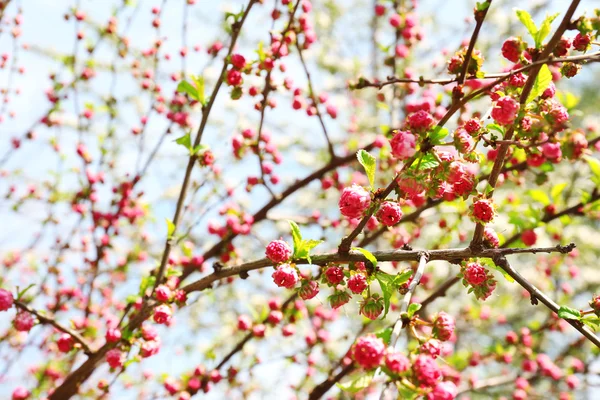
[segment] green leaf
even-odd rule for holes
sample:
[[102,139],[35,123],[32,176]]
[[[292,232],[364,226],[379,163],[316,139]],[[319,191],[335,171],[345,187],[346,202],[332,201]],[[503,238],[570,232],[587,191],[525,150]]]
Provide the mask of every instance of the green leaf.
[[408,318],[412,318],[416,312],[420,310],[421,308],[421,304],[419,303],[411,303],[408,307],[407,311],[408,317]]
[[136,363],[140,362],[140,359],[138,357],[134,357],[128,360],[124,363],[122,369],[123,367],[123,371],[124,370],[129,366],[134,363]]
[[512,283],[516,282],[515,281],[505,270],[498,266],[494,263],[492,262],[488,262],[490,263],[485,263],[485,265],[501,273],[508,282]]
[[154,276],[148,276],[144,278],[143,278],[141,283],[140,286],[139,294],[140,296],[144,296],[147,289],[150,287],[154,286],[154,285],[156,281],[156,277]]
[[302,240],[300,244],[299,248],[296,254],[295,253],[295,257],[299,258],[303,258],[307,259],[309,263],[311,263],[310,252],[312,249],[324,241],[322,240]]
[[444,138],[445,139],[448,135],[448,129],[444,127],[436,126],[429,132],[428,137],[429,135],[430,141],[433,145],[437,145],[442,143]]
[[388,327],[375,333],[376,337],[377,337],[383,340],[386,345],[389,345],[390,343],[391,336],[393,329],[392,327]]
[[371,263],[374,266],[372,267],[376,267],[377,265],[377,260],[373,254],[367,250],[363,248],[355,247],[353,247],[352,250],[361,252]]
[[294,221],[288,220],[291,228],[291,232],[293,240],[294,246],[293,258],[298,258],[307,259],[310,264],[311,262],[310,255],[310,251],[319,244],[323,242],[322,240],[303,240],[300,230],[298,226]]
[[503,127],[495,123],[491,123],[486,126],[489,130],[491,130],[496,131],[500,133],[503,138],[505,131]]
[[289,220],[289,224],[290,224],[294,247],[294,257],[296,257],[296,254],[301,245],[302,240],[302,236],[299,229],[298,225],[293,221]]
[[205,77],[192,75],[191,77],[194,82],[195,83],[197,96],[195,98],[204,106],[206,105],[205,90],[205,82],[204,78]]
[[179,276],[180,276],[184,273],[181,270],[172,268],[166,272],[166,277]]
[[572,93],[570,92],[564,92],[557,91],[556,94],[559,100],[563,105],[569,111],[576,107],[579,102],[579,98]]
[[538,202],[544,205],[545,206],[550,204],[551,203],[550,199],[547,194],[543,191],[539,189],[531,189],[533,190],[528,190],[527,193],[533,200]]
[[532,101],[543,93],[548,87],[552,81],[552,74],[547,65],[544,64],[540,69],[538,74],[536,77],[534,85],[527,99],[527,103]]
[[534,39],[535,39],[537,32],[538,31],[536,26],[532,19],[531,15],[526,11],[524,10],[516,9],[516,14],[518,18],[523,24],[529,32]]
[[376,158],[369,153],[363,149],[362,149],[357,152],[357,158],[359,162],[364,168],[370,183],[371,187],[374,188],[374,184],[376,165]]
[[491,197],[490,194],[495,190],[493,186],[492,186],[488,183],[486,183],[486,186],[484,190],[484,195],[487,197]]
[[165,218],[167,225],[167,236],[170,240],[172,238],[176,228],[174,224],[170,219],[166,218]]
[[430,169],[437,167],[439,163],[433,154],[426,154],[419,160],[415,163],[413,163],[409,169],[425,170]]
[[24,289],[17,292],[17,300],[20,300],[29,289],[35,286],[35,284],[31,284],[24,288]]
[[363,373],[361,372],[357,378],[348,382],[342,383],[336,383],[336,386],[343,391],[355,394],[369,387],[373,379],[375,371],[374,370],[369,372]]
[[545,38],[547,37],[551,30],[551,25],[554,20],[560,13],[555,13],[555,14],[547,16],[542,23],[538,32],[534,37],[536,48],[541,48],[542,45]]
[[409,281],[413,274],[413,270],[411,269],[406,269],[406,270],[398,274],[394,277],[393,282],[394,286],[397,288]]
[[187,134],[175,140],[176,143],[183,146],[190,151],[192,146],[191,137],[190,133],[187,133]]
[[600,319],[597,315],[593,314],[587,314],[580,319],[583,323],[595,330],[598,330],[600,327]]
[[383,320],[388,313],[391,301],[391,298],[395,290],[393,283],[394,276],[388,274],[380,271],[375,274],[375,277],[378,281],[380,285],[382,291],[384,302],[385,309],[382,318]]
[[562,192],[563,192],[567,185],[567,183],[560,183],[558,184],[553,186],[550,193],[552,199],[555,203],[558,199],[558,198]]
[[489,1],[480,2],[482,3],[478,2],[476,4],[476,10],[479,11],[484,11],[488,9],[490,5],[490,1],[488,0]]
[[581,319],[581,314],[579,310],[571,308],[567,306],[561,306],[558,311],[558,313],[557,313],[559,317],[564,319],[579,320]]
[[208,148],[208,146],[206,145],[200,144],[191,149],[190,150],[190,155],[200,154],[199,153],[203,150]]
[[384,102],[377,102],[376,105],[377,108],[382,110],[385,111],[389,111],[390,109],[388,104]]
[[586,156],[585,159],[588,163],[590,167],[591,171],[593,175],[592,177],[592,181],[597,185],[595,186],[600,186],[600,160],[590,156]]
[[199,100],[198,92],[196,88],[186,80],[183,80],[178,84],[177,89],[178,92],[186,93],[187,94],[192,98],[196,100]]

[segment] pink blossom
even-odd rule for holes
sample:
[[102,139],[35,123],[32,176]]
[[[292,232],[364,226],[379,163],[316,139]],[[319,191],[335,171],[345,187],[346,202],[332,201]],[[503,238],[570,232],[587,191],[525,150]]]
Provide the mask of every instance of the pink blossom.
[[380,208],[377,213],[377,219],[384,225],[389,227],[394,225],[399,222],[403,215],[400,205],[396,202],[385,201],[381,204]]
[[390,142],[392,150],[392,155],[400,160],[404,160],[410,158],[415,154],[416,150],[416,140],[415,136],[411,132],[405,131],[397,131],[397,132]]
[[12,293],[4,289],[0,289],[0,311],[6,311],[12,307],[14,299]]
[[491,113],[492,118],[500,125],[511,125],[516,118],[519,110],[519,103],[510,96],[504,96],[497,100],[495,105]]
[[273,240],[267,245],[265,254],[269,259],[275,263],[281,263],[289,260],[292,255],[292,250],[290,246],[286,242],[282,240]]
[[439,381],[442,376],[441,370],[437,363],[431,356],[427,355],[419,355],[416,359],[413,365],[413,369],[416,379],[426,386],[433,387]]
[[353,185],[352,187],[348,187],[343,190],[341,197],[339,201],[339,206],[341,214],[348,218],[360,218],[369,207],[371,203],[371,196],[365,189],[357,185]]
[[272,275],[273,280],[277,286],[286,288],[290,289],[294,287],[298,281],[299,277],[295,268],[288,264],[281,264],[275,270]]
[[352,351],[353,358],[363,369],[370,369],[378,367],[381,363],[383,359],[385,351],[385,345],[382,340],[372,335],[368,335],[359,338],[354,345]]

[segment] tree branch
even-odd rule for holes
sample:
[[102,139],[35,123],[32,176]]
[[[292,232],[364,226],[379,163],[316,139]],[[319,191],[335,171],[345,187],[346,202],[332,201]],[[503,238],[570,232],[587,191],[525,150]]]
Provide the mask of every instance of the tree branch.
[[64,326],[57,322],[53,316],[46,316],[35,310],[19,300],[15,300],[14,303],[16,307],[24,311],[36,316],[40,323],[50,325],[58,330],[71,336],[76,342],[80,344],[85,354],[92,355],[93,353],[87,342],[79,333]]
[[[531,301],[533,305],[537,305],[539,300],[551,310],[555,313],[558,313],[560,306],[529,282],[518,272],[513,268],[505,257],[500,255],[494,258],[495,264],[501,268],[531,294]],[[570,319],[564,319],[572,326],[595,345],[600,349],[600,339],[589,328],[579,321]]]

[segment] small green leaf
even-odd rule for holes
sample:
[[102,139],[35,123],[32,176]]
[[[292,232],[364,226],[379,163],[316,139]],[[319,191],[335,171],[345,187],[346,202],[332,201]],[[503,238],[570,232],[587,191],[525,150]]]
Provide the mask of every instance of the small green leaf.
[[567,185],[567,183],[560,183],[558,184],[553,186],[550,193],[552,198],[554,202],[557,202],[558,198],[562,192],[563,192]]
[[122,369],[123,367],[123,371],[124,370],[129,366],[134,363],[136,363],[140,362],[140,359],[138,357],[134,357],[128,360],[124,363]]
[[191,84],[187,81],[184,80],[179,83],[177,87],[177,91],[180,92],[188,94],[192,99],[198,100],[199,98],[197,89]]
[[600,160],[590,156],[586,156],[585,159],[588,163],[590,167],[591,171],[593,175],[592,177],[592,181],[597,185],[595,186],[600,186]]
[[196,100],[198,100],[203,106],[206,105],[205,90],[205,83],[204,78],[205,77],[192,75],[191,77],[195,84],[196,88],[196,94],[197,92]]
[[444,127],[441,127],[436,125],[428,134],[431,144],[436,145],[443,143],[443,139],[445,139],[448,135],[448,129]]
[[208,146],[206,145],[200,144],[191,149],[190,150],[190,155],[200,154],[199,153],[203,150],[208,148]]
[[421,304],[419,303],[411,303],[408,307],[407,311],[408,317],[408,318],[412,318],[415,314],[417,311],[421,309]]
[[357,152],[357,158],[359,162],[364,168],[370,183],[371,187],[374,188],[374,184],[376,165],[376,158],[369,153],[363,149],[362,149]]
[[384,302],[385,309],[381,319],[384,319],[387,314],[389,310],[392,295],[395,290],[393,283],[394,276],[379,271],[375,275],[375,277],[379,283],[382,291]]
[[357,378],[348,382],[342,383],[336,383],[336,386],[343,391],[355,394],[369,387],[373,379],[375,370],[365,373],[360,372]]
[[17,300],[20,300],[29,289],[35,286],[35,284],[31,284],[24,288],[24,289],[17,292]]
[[297,224],[293,221],[289,220],[289,224],[290,224],[294,247],[294,257],[296,257],[297,252],[301,245],[302,241],[302,236],[300,232],[300,230]]
[[505,131],[503,127],[502,126],[495,123],[491,123],[486,126],[489,130],[491,130],[496,131],[500,133],[503,138]]
[[439,163],[433,154],[425,154],[421,159],[414,163],[413,163],[409,169],[426,170],[431,169],[436,167],[440,164]]
[[377,260],[373,254],[367,250],[363,248],[355,247],[353,247],[352,250],[361,252],[371,263],[374,266],[372,267],[376,267],[377,265]]
[[555,13],[555,14],[547,16],[542,23],[538,32],[534,36],[536,48],[541,48],[542,45],[545,38],[547,37],[551,30],[551,25],[554,20],[560,13]]
[[175,140],[176,143],[183,146],[190,151],[192,146],[191,137],[190,133],[187,133],[187,134]]
[[516,282],[515,281],[505,270],[500,267],[496,265],[492,262],[488,263],[485,263],[485,265],[491,268],[496,270],[501,273],[508,282],[512,283]]
[[179,276],[180,276],[184,273],[181,270],[172,268],[166,272],[166,277]]
[[377,102],[376,105],[377,108],[382,110],[385,111],[389,111],[390,109],[388,104],[384,102]]
[[388,327],[375,333],[376,337],[377,337],[383,340],[386,345],[389,345],[390,343],[391,336],[393,329],[392,327]]
[[531,15],[526,11],[524,10],[516,9],[516,14],[518,18],[523,24],[529,32],[534,40],[538,31],[536,26],[532,19]]
[[406,269],[406,270],[396,275],[393,280],[393,285],[397,288],[409,281],[413,274],[413,270],[411,269]]
[[122,331],[122,333],[121,338],[124,340],[129,342],[132,339],[133,335],[133,331],[127,328]]
[[147,289],[154,286],[156,279],[156,277],[152,275],[153,276],[148,276],[142,279],[140,286],[139,294],[140,296],[144,296]]
[[167,225],[167,236],[170,240],[172,238],[175,231],[175,226],[171,220],[167,218],[165,218]]
[[550,199],[546,193],[542,190],[538,189],[531,189],[533,190],[528,190],[527,193],[533,200],[538,202],[544,205],[545,206],[550,204],[551,203]]
[[480,2],[482,3],[478,2],[476,4],[476,10],[479,11],[484,11],[488,9],[490,5],[490,1],[488,0],[489,1]]
[[539,96],[546,90],[552,81],[552,74],[547,65],[544,64],[540,69],[538,74],[536,77],[534,85],[527,99],[527,103],[532,101]]
[[322,240],[302,240],[298,249],[296,253],[295,251],[294,257],[307,259],[309,263],[311,263],[310,252],[312,249],[324,241]]
[[587,314],[580,319],[583,323],[590,327],[594,330],[598,330],[600,327],[600,319],[597,315],[593,314]]
[[564,319],[579,320],[581,319],[581,314],[579,310],[571,308],[567,306],[561,306],[558,311],[558,313],[557,313],[559,317]]

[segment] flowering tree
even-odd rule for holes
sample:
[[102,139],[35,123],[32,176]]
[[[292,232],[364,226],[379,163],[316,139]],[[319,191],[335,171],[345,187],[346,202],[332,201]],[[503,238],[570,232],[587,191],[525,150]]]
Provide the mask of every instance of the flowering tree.
[[[46,14],[27,0],[0,0],[2,97],[0,160],[3,228],[0,297],[2,391],[14,399],[123,398],[190,398],[200,393],[216,398],[341,396],[444,400],[458,398],[573,398],[586,392],[600,344],[600,297],[595,296],[600,182],[600,139],[594,119],[595,90],[586,92],[597,60],[600,11],[580,9],[578,0],[525,11],[491,0],[470,4],[464,37],[446,46],[429,17],[444,18],[429,2],[377,0],[372,3],[312,0],[236,1],[224,12],[213,3],[193,0],[117,1],[93,5],[81,1],[55,2]],[[51,34],[51,48],[44,33],[44,23],[69,27]],[[503,28],[494,15],[513,22]]]

